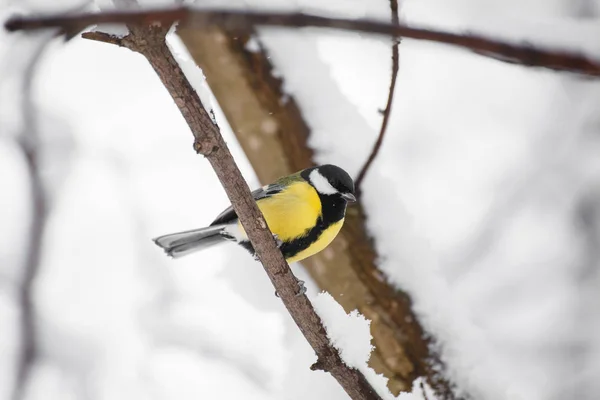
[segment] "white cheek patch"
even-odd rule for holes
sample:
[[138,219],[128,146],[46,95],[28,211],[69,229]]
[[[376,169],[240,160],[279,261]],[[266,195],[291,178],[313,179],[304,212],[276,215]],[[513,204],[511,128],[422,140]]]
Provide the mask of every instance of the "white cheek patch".
[[326,195],[330,195],[338,193],[338,190],[334,188],[324,176],[316,169],[309,174],[309,179],[312,184],[319,193]]

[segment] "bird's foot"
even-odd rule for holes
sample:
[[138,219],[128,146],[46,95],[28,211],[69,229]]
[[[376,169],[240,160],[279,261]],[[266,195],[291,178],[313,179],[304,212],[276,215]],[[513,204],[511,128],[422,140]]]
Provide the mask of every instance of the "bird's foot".
[[[298,291],[295,296],[298,297],[304,295],[307,291],[307,290],[304,284],[305,282],[301,280],[297,279],[297,282],[299,290]],[[277,297],[280,297],[276,290],[275,292],[275,296]]]
[[[276,234],[273,234],[273,238],[275,239],[277,246],[277,248],[280,248],[282,246],[283,242],[283,241],[280,240]],[[260,260],[256,253],[254,251],[252,255],[255,261],[260,261]]]
[[304,295],[307,291],[307,290],[304,284],[305,282],[301,280],[297,280],[298,286],[299,286],[299,290],[296,294],[296,297]]

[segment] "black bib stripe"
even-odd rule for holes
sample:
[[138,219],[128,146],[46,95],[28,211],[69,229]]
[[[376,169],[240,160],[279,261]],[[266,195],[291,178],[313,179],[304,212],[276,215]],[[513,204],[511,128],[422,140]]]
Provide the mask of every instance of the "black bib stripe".
[[[292,240],[282,243],[280,250],[286,259],[291,258],[310,247],[314,243],[318,240],[322,233],[333,224],[343,219],[345,215],[346,203],[344,200],[336,196],[319,195],[322,207],[322,215],[318,218],[314,227],[309,230],[303,235]],[[243,241],[238,243],[253,255],[256,255],[252,245],[249,241]],[[326,216],[325,220],[322,216]]]

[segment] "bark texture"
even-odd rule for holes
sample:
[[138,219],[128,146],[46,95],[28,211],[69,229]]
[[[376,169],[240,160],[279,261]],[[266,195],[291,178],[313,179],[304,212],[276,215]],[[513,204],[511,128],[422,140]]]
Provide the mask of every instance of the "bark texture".
[[[253,34],[252,30],[228,32],[218,28],[201,31],[180,27],[177,32],[204,73],[210,86],[261,182],[268,183],[279,177],[313,165],[312,151],[306,143],[310,132],[294,99],[282,92],[282,82],[272,75],[268,57],[264,51],[249,52],[245,45]],[[304,261],[304,265],[321,289],[328,291],[348,312],[357,309],[372,321],[371,330],[376,346],[369,365],[390,379],[388,386],[393,393],[411,390],[414,379],[423,375],[441,399],[454,399],[451,385],[438,371],[443,370],[443,366],[412,310],[409,296],[387,284],[384,276],[375,265],[376,255],[371,238],[366,234],[364,210],[359,205],[348,209],[346,221],[340,234],[328,248]]]

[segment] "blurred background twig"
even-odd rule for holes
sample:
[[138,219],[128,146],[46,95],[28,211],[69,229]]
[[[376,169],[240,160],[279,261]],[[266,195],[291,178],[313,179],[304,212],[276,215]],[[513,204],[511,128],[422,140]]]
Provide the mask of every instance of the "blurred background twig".
[[223,26],[232,29],[244,29],[256,25],[288,27],[324,27],[368,33],[375,33],[448,44],[470,50],[480,55],[493,58],[499,61],[524,65],[531,67],[541,67],[558,71],[566,71],[593,76],[600,76],[600,62],[568,50],[547,50],[534,47],[529,44],[514,44],[471,34],[458,34],[397,24],[396,25],[368,20],[348,20],[293,13],[290,14],[225,10],[205,10],[180,7],[170,9],[96,13],[67,16],[29,17],[15,17],[6,21],[5,28],[10,31],[31,30],[54,27],[61,28],[66,35],[70,36],[90,25],[114,23],[135,24],[146,24],[152,22],[159,22],[168,26],[177,21],[183,21],[200,29],[205,29],[215,26]]
[[38,113],[33,98],[33,89],[36,71],[44,50],[52,39],[52,35],[44,34],[41,39],[38,47],[33,53],[23,74],[22,99],[21,111],[22,115],[22,131],[17,138],[17,142],[21,150],[27,173],[30,208],[30,213],[26,222],[28,235],[27,244],[20,283],[18,291],[20,310],[21,350],[17,362],[15,385],[13,393],[13,400],[20,400],[26,397],[26,386],[35,360],[39,352],[35,302],[34,298],[35,282],[40,269],[43,249],[43,241],[47,218],[48,207],[48,201],[41,170],[41,160],[43,147],[39,132],[38,119]]
[[[400,38],[392,38],[392,68],[390,84],[387,101],[385,107],[382,111],[383,116],[380,131],[367,160],[361,168],[357,177],[355,180],[356,189],[359,197],[361,193],[361,184],[371,165],[374,161],[381,147],[387,128],[391,112],[393,100],[399,67],[399,48]],[[398,7],[398,0],[390,0],[390,6],[392,15],[391,19],[393,24],[399,24]]]

